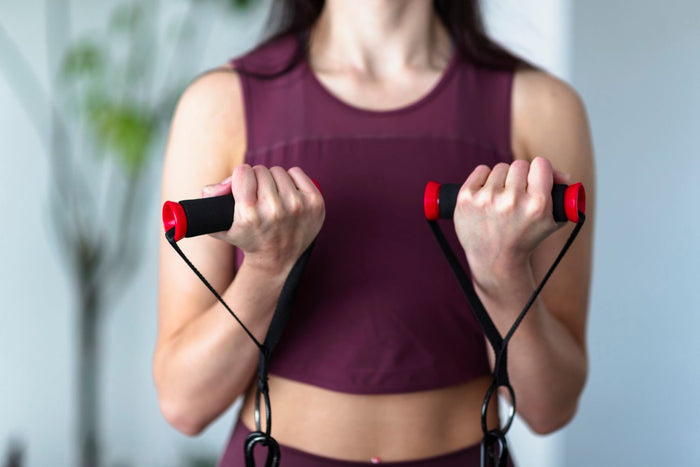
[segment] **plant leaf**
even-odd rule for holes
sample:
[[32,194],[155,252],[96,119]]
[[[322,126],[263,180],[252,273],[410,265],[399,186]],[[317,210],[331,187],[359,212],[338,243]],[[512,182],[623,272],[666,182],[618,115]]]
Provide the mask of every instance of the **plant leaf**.
[[97,140],[97,144],[115,156],[122,167],[130,176],[135,176],[144,165],[157,123],[156,118],[143,106],[136,104],[123,104],[98,98],[90,103],[89,113],[91,117],[90,122]]
[[109,30],[122,33],[131,33],[143,18],[143,9],[141,4],[131,2],[122,4],[116,7],[110,17],[109,22]]
[[88,77],[98,75],[104,71],[106,62],[106,55],[103,49],[94,41],[90,39],[82,39],[72,46],[68,50],[64,56],[61,66],[61,75],[66,80],[77,79],[83,77]]

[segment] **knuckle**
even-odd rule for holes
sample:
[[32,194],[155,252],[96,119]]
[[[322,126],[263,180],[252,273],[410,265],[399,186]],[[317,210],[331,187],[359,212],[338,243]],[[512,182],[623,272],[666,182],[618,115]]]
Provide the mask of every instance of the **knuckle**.
[[481,209],[486,209],[490,207],[494,204],[496,195],[492,189],[483,189],[474,195],[472,199],[472,204]]
[[473,172],[485,172],[487,173],[491,171],[491,168],[485,164],[479,164],[474,170]]
[[527,160],[520,159],[513,161],[511,164],[511,168],[520,169],[525,169],[529,168],[530,164]]
[[532,164],[535,165],[541,166],[546,169],[551,169],[551,164],[549,160],[549,159],[539,156],[538,156],[533,159]]
[[260,224],[260,217],[256,207],[254,204],[246,202],[241,202],[236,204],[236,212],[237,216],[236,223],[238,225],[242,228],[257,228]]
[[296,166],[294,166],[287,170],[286,173],[287,176],[292,178],[296,177],[297,178],[302,178],[305,176],[305,172],[300,167]]
[[458,193],[456,201],[458,205],[465,205],[470,204],[474,196],[473,190],[469,187],[463,187]]
[[263,165],[257,164],[259,165],[255,165],[252,169],[258,177],[267,173],[269,173],[269,169]]
[[311,212],[317,215],[325,212],[325,203],[323,197],[319,195],[311,195],[308,200],[308,206]]
[[233,174],[240,174],[240,173],[245,171],[251,167],[247,164],[240,164],[235,167],[232,173]]
[[499,210],[506,213],[510,213],[514,212],[517,208],[519,203],[519,197],[518,193],[513,190],[506,190],[500,198]]
[[280,167],[278,166],[274,166],[269,169],[269,172],[274,176],[272,177],[276,179],[280,176],[286,175],[286,171]]
[[271,221],[276,223],[282,221],[286,217],[286,213],[284,208],[280,202],[274,199],[271,199],[266,202],[266,209],[268,216]]
[[298,195],[291,195],[287,200],[287,208],[290,214],[296,217],[302,213],[304,208],[302,201]]
[[545,217],[547,213],[548,201],[546,196],[539,194],[531,195],[527,210],[529,215],[534,218],[540,218]]
[[232,190],[234,193],[238,191],[238,186],[245,180],[247,172],[252,169],[246,164],[237,165],[233,170],[231,174],[231,178],[233,182],[232,185]]

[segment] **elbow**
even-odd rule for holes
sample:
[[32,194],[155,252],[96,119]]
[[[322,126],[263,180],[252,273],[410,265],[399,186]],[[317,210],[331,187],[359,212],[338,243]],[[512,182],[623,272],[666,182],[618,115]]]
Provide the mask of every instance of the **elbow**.
[[193,437],[201,434],[208,425],[208,421],[196,416],[196,412],[191,405],[183,401],[179,401],[159,395],[159,404],[162,415],[168,423],[182,434]]
[[588,365],[585,355],[577,369],[579,369],[568,376],[566,384],[550,387],[548,391],[531,406],[527,406],[527,412],[523,411],[523,417],[532,431],[539,435],[546,435],[551,434],[567,426],[573,419],[577,413],[580,399],[586,384],[588,373]]
[[551,434],[563,428],[571,422],[576,414],[578,409],[579,401],[585,382],[584,377],[579,384],[564,397],[557,397],[553,394],[548,398],[528,409],[526,413],[522,413],[523,417],[532,431],[539,435],[544,435]]
[[210,421],[204,418],[201,407],[198,407],[195,399],[184,394],[168,381],[163,365],[159,365],[159,354],[156,353],[153,369],[153,376],[158,399],[159,408],[164,419],[174,428],[183,434],[189,436],[196,436],[202,433]]
[[157,350],[154,358],[153,369],[153,379],[162,416],[171,426],[183,434],[189,436],[196,436],[200,434],[233,403],[242,390],[238,391],[238,386],[228,387],[224,386],[224,391],[220,390],[222,385],[215,385],[211,382],[201,378],[192,378],[191,364],[187,360],[173,362],[174,358],[166,359],[167,352]]
[[576,413],[578,405],[577,400],[566,408],[560,408],[556,411],[552,410],[543,410],[536,414],[525,418],[531,430],[538,435],[546,435],[551,434],[565,427],[574,417]]

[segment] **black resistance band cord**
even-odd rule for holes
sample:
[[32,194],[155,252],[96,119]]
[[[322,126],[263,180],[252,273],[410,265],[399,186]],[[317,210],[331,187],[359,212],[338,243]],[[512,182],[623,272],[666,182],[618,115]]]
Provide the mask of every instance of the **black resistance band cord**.
[[[288,320],[295,294],[304,269],[315,244],[315,239],[297,260],[284,283],[264,342],[261,344],[225,302],[221,296],[196,268],[177,245],[175,238],[175,228],[166,231],[166,239],[185,262],[238,323],[259,349],[258,381],[255,404],[255,416],[256,430],[247,436],[244,448],[246,467],[255,467],[253,452],[256,445],[260,444],[268,448],[265,467],[278,467],[280,460],[280,449],[278,444],[271,434],[272,415],[268,384],[268,365],[269,359],[280,338]],[[260,418],[261,394],[264,399],[266,418],[265,432],[262,431]]]
[[[516,329],[522,321],[557,266],[570,247],[585,222],[585,215],[579,211],[578,221],[562,249],[540,283],[533,292],[523,309],[519,314],[505,337],[501,336],[475,291],[473,285],[448,242],[437,222],[429,219],[428,223],[441,249],[454,273],[477,320],[494,352],[495,360],[492,376],[492,383],[487,392],[482,405],[481,424],[484,436],[481,448],[481,467],[506,467],[509,454],[506,439],[506,435],[514,419],[516,407],[515,394],[509,380],[507,365],[507,355],[508,345]],[[490,431],[487,424],[488,407],[493,395],[500,388],[504,388],[508,392],[511,404],[507,419],[503,426]]]

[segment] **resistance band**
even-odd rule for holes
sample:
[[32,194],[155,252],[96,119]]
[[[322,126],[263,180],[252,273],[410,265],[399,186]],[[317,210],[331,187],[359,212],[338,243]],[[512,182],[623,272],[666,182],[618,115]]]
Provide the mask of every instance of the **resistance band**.
[[[471,283],[437,223],[438,218],[452,219],[460,185],[429,182],[425,190],[424,203],[426,218],[440,246],[455,274],[477,319],[493,349],[496,357],[493,374],[493,382],[487,393],[482,406],[481,422],[484,435],[482,443],[482,467],[505,467],[508,457],[508,450],[505,436],[512,422],[515,412],[515,395],[508,378],[507,365],[507,346],[513,334],[549,277],[577,235],[585,219],[585,192],[582,185],[555,185],[553,192],[555,221],[564,221],[568,219],[578,224],[552,266],[529,300],[505,338],[501,337],[475,292]],[[232,223],[234,208],[234,198],[230,195],[216,197],[188,200],[177,202],[167,201],[163,207],[163,220],[167,240],[185,262],[240,325],[259,349],[258,380],[255,405],[255,416],[256,430],[248,435],[244,447],[246,467],[255,467],[254,448],[258,443],[268,448],[265,467],[278,467],[280,462],[280,446],[271,435],[272,416],[268,384],[268,363],[286,325],[301,276],[315,244],[315,239],[296,262],[284,284],[268,331],[263,344],[259,342],[180,249],[177,242],[183,238],[228,230]],[[495,391],[502,386],[509,391],[512,403],[506,424],[495,430],[489,430],[485,421],[489,403]],[[262,430],[260,413],[261,395],[264,401],[266,414],[266,430]]]
[[[471,281],[461,265],[438,224],[437,219],[452,219],[459,191],[461,186],[457,184],[445,184],[441,185],[436,182],[429,182],[424,193],[424,211],[430,227],[440,247],[452,269],[478,322],[494,352],[495,360],[491,385],[487,391],[482,405],[481,418],[482,431],[484,435],[481,446],[481,467],[506,467],[509,455],[506,437],[514,418],[516,409],[515,393],[510,383],[507,366],[507,355],[508,345],[515,331],[529,310],[547,281],[577,236],[585,221],[585,191],[583,185],[579,183],[569,186],[556,184],[552,190],[554,218],[557,222],[570,221],[575,222],[576,226],[550,268],[532,294],[505,337],[501,336],[475,291]],[[504,388],[508,393],[511,403],[505,424],[489,431],[487,420],[489,403],[499,388]]]

